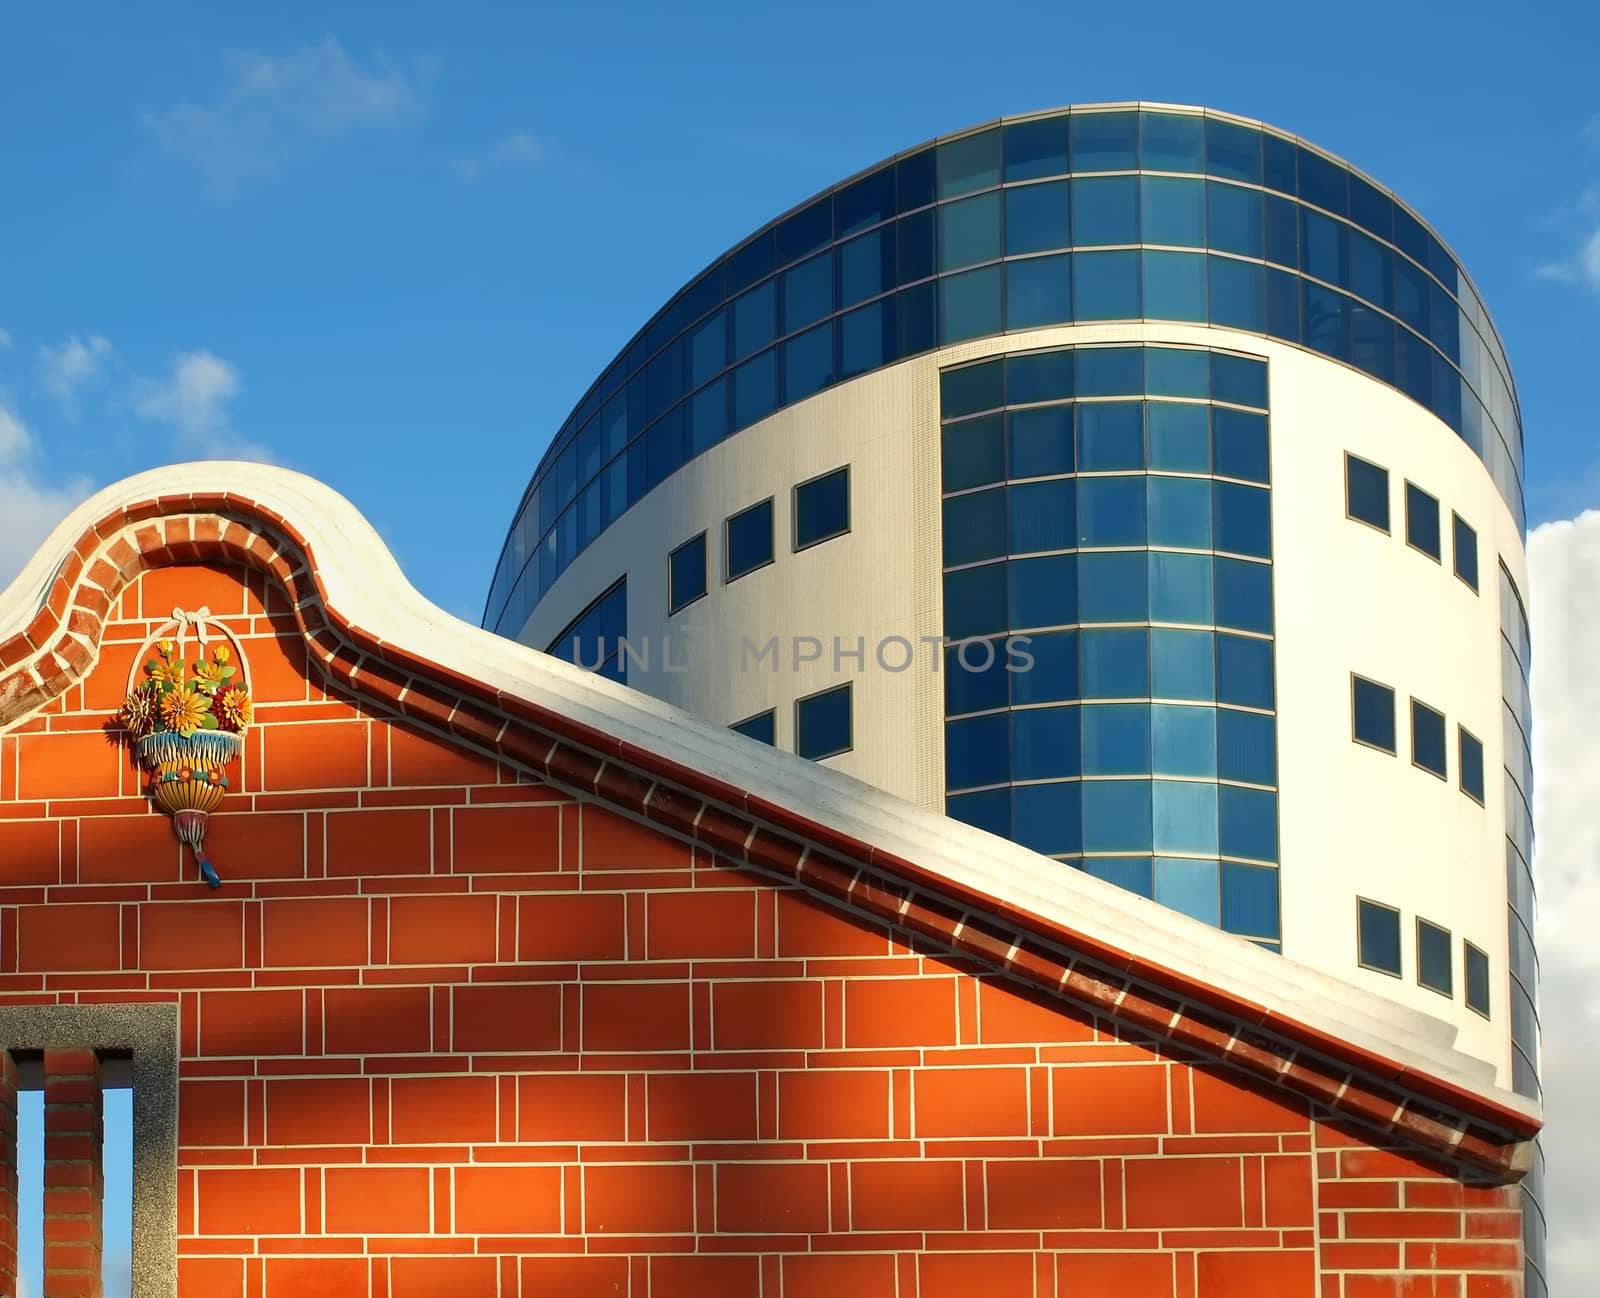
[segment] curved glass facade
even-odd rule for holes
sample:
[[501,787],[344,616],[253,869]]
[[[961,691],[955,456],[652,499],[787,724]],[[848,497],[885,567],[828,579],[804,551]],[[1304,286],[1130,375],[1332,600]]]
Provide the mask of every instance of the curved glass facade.
[[485,608],[485,626],[514,636],[544,592],[602,529],[681,465],[735,432],[826,387],[950,343],[1055,324],[1143,319],[1212,324],[1281,339],[1351,365],[1414,398],[1463,438],[1483,460],[1521,527],[1522,434],[1514,389],[1501,341],[1467,276],[1436,236],[1404,205],[1364,176],[1292,136],[1224,115],[1181,109],[1079,108],[989,125],[913,150],[835,187],[761,230],[699,275],[631,341],[570,415],[534,474],[503,548]]

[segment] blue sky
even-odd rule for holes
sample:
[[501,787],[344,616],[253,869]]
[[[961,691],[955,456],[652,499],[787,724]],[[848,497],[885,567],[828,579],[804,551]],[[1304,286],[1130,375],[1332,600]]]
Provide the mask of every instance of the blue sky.
[[635,327],[706,262],[781,210],[890,153],[983,120],[1073,102],[1137,99],[1208,104],[1289,128],[1376,175],[1428,217],[1470,269],[1503,334],[1518,381],[1527,436],[1529,522],[1566,518],[1600,505],[1593,371],[1600,354],[1600,84],[1593,70],[1600,15],[1574,0],[1508,11],[1503,4],[1179,5],[731,4],[683,5],[315,5],[11,6],[0,23],[0,587],[54,522],[93,488],[153,465],[202,457],[263,456],[329,481],[368,515],[426,596],[475,622],[512,508],[550,434]]

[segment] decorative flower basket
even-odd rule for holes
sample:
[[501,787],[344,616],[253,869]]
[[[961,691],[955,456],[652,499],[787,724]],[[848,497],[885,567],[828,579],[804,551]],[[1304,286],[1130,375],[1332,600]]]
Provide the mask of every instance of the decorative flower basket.
[[[118,714],[124,728],[132,739],[135,757],[150,775],[149,793],[157,807],[172,815],[177,838],[192,849],[205,883],[216,889],[222,880],[202,849],[208,814],[219,806],[229,787],[227,769],[242,753],[243,735],[252,718],[252,698],[243,683],[235,683],[237,671],[226,643],[205,653],[207,610],[193,616],[175,612],[180,640],[162,639],[143,666],[144,678],[131,689]],[[200,640],[201,657],[186,663],[182,642],[183,628],[195,624]]]

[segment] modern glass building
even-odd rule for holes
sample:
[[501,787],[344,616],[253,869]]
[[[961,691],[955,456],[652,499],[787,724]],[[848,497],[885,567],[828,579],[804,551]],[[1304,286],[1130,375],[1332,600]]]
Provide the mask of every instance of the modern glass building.
[[[1502,1085],[1538,1096],[1521,421],[1505,349],[1466,271],[1424,220],[1376,181],[1297,137],[1228,114],[1162,105],[1102,105],[1001,120],[907,151],[808,200],[719,258],[662,307],[583,396],[543,457],[513,519],[490,589],[484,625],[1028,846],[1060,862],[1428,1013]],[[1542,1292],[1536,1173],[1530,1178],[1529,1293]]]

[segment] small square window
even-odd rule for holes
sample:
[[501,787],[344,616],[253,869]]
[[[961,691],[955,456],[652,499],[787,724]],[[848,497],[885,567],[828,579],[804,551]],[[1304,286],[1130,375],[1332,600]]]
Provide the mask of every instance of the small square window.
[[1411,702],[1411,715],[1414,764],[1444,779],[1447,778],[1446,735],[1445,719],[1442,714],[1413,698]]
[[707,535],[703,532],[684,543],[671,553],[669,564],[669,615],[707,595]]
[[794,505],[795,528],[794,547],[797,551],[850,532],[849,467],[845,466],[796,486]]
[[1456,514],[1452,514],[1453,524],[1453,553],[1455,574],[1476,593],[1479,589],[1477,542],[1477,533]]
[[1356,742],[1377,748],[1393,755],[1396,751],[1396,731],[1394,701],[1394,691],[1388,687],[1362,677],[1352,675],[1353,738]]
[[1421,986],[1453,998],[1452,939],[1450,931],[1418,917],[1417,931],[1418,981]]
[[769,709],[729,725],[729,729],[770,746],[776,746],[775,709]]
[[847,683],[797,700],[795,706],[796,754],[810,760],[820,760],[852,749],[852,685]]
[[1405,485],[1407,543],[1437,561],[1441,561],[1441,546],[1439,501],[1409,481]]
[[1470,732],[1458,726],[1458,753],[1459,781],[1461,790],[1480,804],[1485,802],[1485,790],[1482,742]]
[[1390,531],[1390,515],[1387,470],[1355,456],[1346,454],[1347,517],[1366,523],[1386,533]]
[[773,500],[769,498],[729,518],[725,525],[726,581],[730,582],[773,561]]
[[1470,942],[1463,941],[1463,957],[1465,984],[1465,997],[1468,1008],[1486,1018],[1490,1016],[1489,962],[1487,954]]
[[1358,898],[1358,963],[1361,967],[1401,977],[1401,950],[1400,911],[1365,899]]

